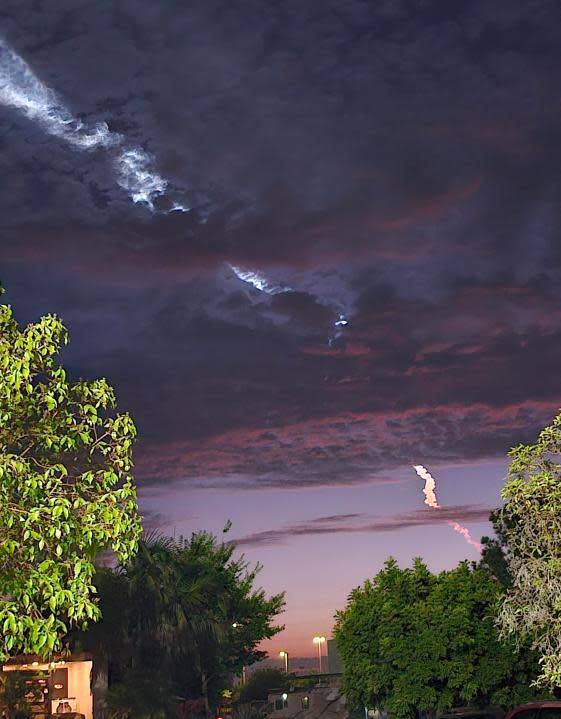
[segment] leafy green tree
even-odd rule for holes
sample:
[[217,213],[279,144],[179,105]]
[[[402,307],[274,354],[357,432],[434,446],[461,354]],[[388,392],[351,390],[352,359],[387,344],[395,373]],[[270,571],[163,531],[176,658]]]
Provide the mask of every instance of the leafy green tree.
[[138,553],[129,562],[114,573],[101,572],[98,579],[103,619],[81,638],[82,646],[108,657],[113,694],[117,693],[122,708],[123,697],[134,695],[135,687],[149,692],[150,683],[156,689],[163,681],[177,697],[188,699],[202,698],[207,717],[217,707],[222,692],[243,667],[263,658],[265,654],[257,648],[262,640],[273,636],[283,628],[272,625],[272,621],[282,611],[284,599],[282,594],[267,597],[262,589],[255,589],[254,584],[260,567],[250,569],[243,558],[233,558],[234,544],[219,542],[211,533],[199,532],[184,540],[157,538],[141,542]]
[[412,568],[402,569],[390,558],[381,572],[351,593],[347,607],[336,615],[335,637],[344,663],[343,689],[353,707],[381,707],[400,719],[414,716],[418,710],[430,712],[468,703],[483,705],[490,703],[510,705],[532,697],[528,689],[528,669],[526,656],[517,657],[512,646],[500,643],[494,624],[494,613],[501,590],[500,585],[482,568],[470,567],[465,561],[452,570],[433,576],[420,559],[416,559]]
[[92,584],[95,557],[100,551],[110,548],[125,562],[135,550],[140,531],[136,496],[131,474],[131,449],[137,432],[128,414],[114,414],[115,394],[105,379],[71,382],[55,358],[67,341],[67,330],[56,316],[48,315],[20,330],[9,306],[1,304],[0,311],[0,659],[19,653],[35,653],[46,656],[61,648],[63,639],[72,626],[82,626],[100,617]]
[[[408,669],[411,661],[405,658],[412,642],[420,651],[426,650],[426,659],[431,661],[431,647],[416,641],[415,633],[419,624],[415,611],[428,597],[434,578],[423,563],[418,558],[411,569],[401,570],[394,559],[389,559],[380,573],[351,592],[346,609],[336,613],[335,636],[344,667],[342,688],[353,708],[368,707],[397,707],[397,715],[407,717],[412,698],[405,703],[405,713],[397,704],[404,699],[394,688]],[[419,669],[430,677],[431,667],[424,664],[420,656]],[[417,683],[422,682],[422,677],[417,677]]]
[[520,643],[530,642],[540,657],[541,672],[538,678],[539,684],[553,688],[561,686],[561,465],[559,461],[561,453],[561,413],[541,432],[536,443],[532,445],[519,445],[510,451],[511,461],[502,494],[504,505],[496,515],[495,527],[506,547],[506,559],[512,583],[505,596],[499,616],[499,623],[504,637],[513,637]]
[[252,672],[249,676],[245,684],[240,688],[238,699],[239,704],[254,701],[262,701],[267,700],[269,692],[274,689],[288,689],[290,680],[286,673],[278,669],[268,668],[264,668]]

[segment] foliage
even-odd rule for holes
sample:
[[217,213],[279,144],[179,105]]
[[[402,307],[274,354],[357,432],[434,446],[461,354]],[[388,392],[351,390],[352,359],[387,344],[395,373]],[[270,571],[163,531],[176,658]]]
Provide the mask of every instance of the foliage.
[[[506,554],[504,545],[500,539],[495,539],[487,537],[482,537],[481,542],[483,548],[480,562],[480,566],[486,569],[489,575],[497,581],[504,590],[508,588],[512,585],[512,580],[506,558]],[[493,511],[490,516],[490,521],[494,524],[497,513]]]
[[246,682],[240,689],[238,701],[240,704],[253,701],[262,701],[267,700],[270,690],[275,689],[288,689],[289,683],[289,678],[287,674],[277,669],[265,668],[254,671],[250,674]]
[[394,559],[389,559],[381,572],[351,593],[346,609],[337,613],[335,635],[344,666],[343,689],[353,708],[380,706],[399,719],[413,716],[416,710],[443,710],[465,703],[510,705],[530,698],[525,657],[516,657],[512,646],[500,643],[495,629],[493,616],[500,593],[500,585],[483,569],[462,563],[455,569],[434,576],[420,559],[416,559],[412,568],[401,569]]
[[267,716],[267,701],[254,702],[240,703],[234,706],[232,714],[233,719],[265,719]]
[[103,619],[80,639],[83,648],[93,650],[108,658],[111,679],[114,685],[134,681],[140,670],[148,672],[156,689],[159,680],[171,684],[176,695],[185,699],[203,698],[207,716],[218,705],[221,692],[228,687],[232,677],[241,673],[242,668],[265,657],[257,648],[260,642],[275,635],[283,628],[272,626],[271,622],[282,610],[284,599],[282,594],[266,597],[264,591],[253,587],[260,568],[250,569],[243,558],[234,559],[235,546],[230,543],[219,543],[214,535],[201,531],[184,540],[153,538],[141,542],[138,553],[115,572],[101,571],[97,577]]
[[140,530],[136,497],[131,475],[131,449],[136,433],[133,422],[127,414],[111,413],[115,406],[114,392],[105,380],[70,382],[62,366],[57,364],[56,356],[67,340],[67,330],[56,316],[48,315],[21,331],[8,305],[0,305],[0,625],[0,659],[19,653],[49,654],[61,648],[62,639],[71,626],[83,626],[100,615],[93,593],[94,558],[101,550],[112,548],[124,562],[134,553]]
[[541,432],[535,445],[519,445],[510,451],[511,461],[502,494],[504,506],[496,515],[495,527],[507,548],[506,558],[512,582],[503,602],[498,621],[504,637],[513,636],[520,642],[530,642],[540,656],[541,672],[537,683],[554,688],[561,685],[561,465],[558,460],[561,453],[561,413]]
[[109,689],[106,698],[105,716],[109,719],[165,719],[174,715],[176,710],[176,703],[170,689],[170,683],[164,677],[143,672],[129,673],[122,681]]
[[32,712],[26,698],[26,689],[25,680],[19,672],[0,672],[0,713],[6,719],[31,719]]

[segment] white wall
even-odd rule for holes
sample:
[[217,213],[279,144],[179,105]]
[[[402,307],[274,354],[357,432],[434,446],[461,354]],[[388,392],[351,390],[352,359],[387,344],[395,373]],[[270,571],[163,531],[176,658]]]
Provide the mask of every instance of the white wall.
[[88,719],[93,719],[93,699],[90,686],[90,674],[93,665],[92,661],[77,661],[75,662],[69,662],[65,665],[68,669],[68,689],[69,697],[75,697],[77,701],[77,711],[83,714]]

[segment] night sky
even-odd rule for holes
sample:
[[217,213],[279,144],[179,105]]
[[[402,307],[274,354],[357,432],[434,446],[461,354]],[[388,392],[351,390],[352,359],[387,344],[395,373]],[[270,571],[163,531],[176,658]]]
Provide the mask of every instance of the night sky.
[[[56,0],[1,0],[0,16],[0,276],[21,323],[53,310],[64,318],[72,337],[62,359],[75,376],[107,376],[140,428],[135,470],[146,524],[177,535],[204,528],[220,533],[227,520],[247,559],[264,563],[261,580],[268,592],[287,590],[286,630],[266,648],[312,655],[314,634],[329,635],[334,610],[343,606],[349,590],[377,571],[390,552],[404,563],[420,553],[435,571],[479,555],[448,523],[457,520],[477,538],[491,531],[486,516],[498,501],[509,446],[532,438],[561,404],[561,169],[561,7],[558,2],[465,0]],[[428,509],[412,464],[425,464],[435,476],[441,510]]]

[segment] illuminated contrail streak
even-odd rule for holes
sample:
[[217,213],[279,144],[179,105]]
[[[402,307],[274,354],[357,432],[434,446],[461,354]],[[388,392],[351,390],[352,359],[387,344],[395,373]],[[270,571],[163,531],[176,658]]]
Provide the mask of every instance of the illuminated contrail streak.
[[[434,509],[440,509],[436,496],[436,482],[434,478],[426,468],[422,465],[412,465],[418,476],[426,482],[423,491],[425,498],[424,503]],[[481,551],[483,546],[480,543],[473,539],[468,529],[462,525],[455,521],[449,520],[447,523],[458,533],[463,536],[467,543]]]
[[120,143],[122,138],[117,133],[111,133],[105,123],[99,123],[90,128],[85,127],[81,121],[75,118],[71,114],[60,102],[52,90],[39,81],[25,61],[12,50],[4,41],[0,39],[0,103],[10,106],[20,111],[29,119],[39,124],[44,131],[82,149],[92,149],[98,147],[108,147]]
[[[266,294],[273,295],[290,292],[294,292],[293,288],[287,285],[278,285],[272,284],[259,272],[247,269],[228,263],[228,266],[236,276],[242,281],[250,285],[254,288]],[[334,333],[329,336],[328,341],[328,346],[334,346],[343,334],[343,329],[349,325],[349,321],[347,315],[342,313],[340,309],[335,310],[332,302],[326,302],[325,305],[332,308],[336,313],[336,318],[333,323]]]
[[230,264],[228,265],[237,278],[252,286],[256,289],[267,294],[273,295],[293,291],[291,287],[287,286],[275,285],[270,284],[268,280],[264,276],[257,272],[241,268],[234,265]]
[[482,546],[480,543],[473,539],[468,529],[455,521],[450,521],[448,522],[453,528],[453,529],[464,537],[467,543],[478,549],[478,551],[482,552]]
[[158,174],[150,170],[151,158],[142,150],[133,148],[122,151],[117,157],[118,177],[117,183],[129,193],[133,202],[144,204],[154,211],[153,202],[154,198],[163,195],[169,182]]
[[[124,146],[124,138],[121,134],[110,131],[108,125],[104,122],[89,126],[74,116],[59,99],[54,91],[42,83],[27,64],[4,40],[0,38],[0,103],[18,110],[29,120],[36,123],[48,134],[55,137],[80,150],[102,149],[111,153],[118,185],[128,192],[134,203],[142,204],[155,213],[154,201],[165,194],[170,183],[151,168],[153,160],[142,148]],[[187,212],[190,208],[175,202],[165,212],[178,211]]]

